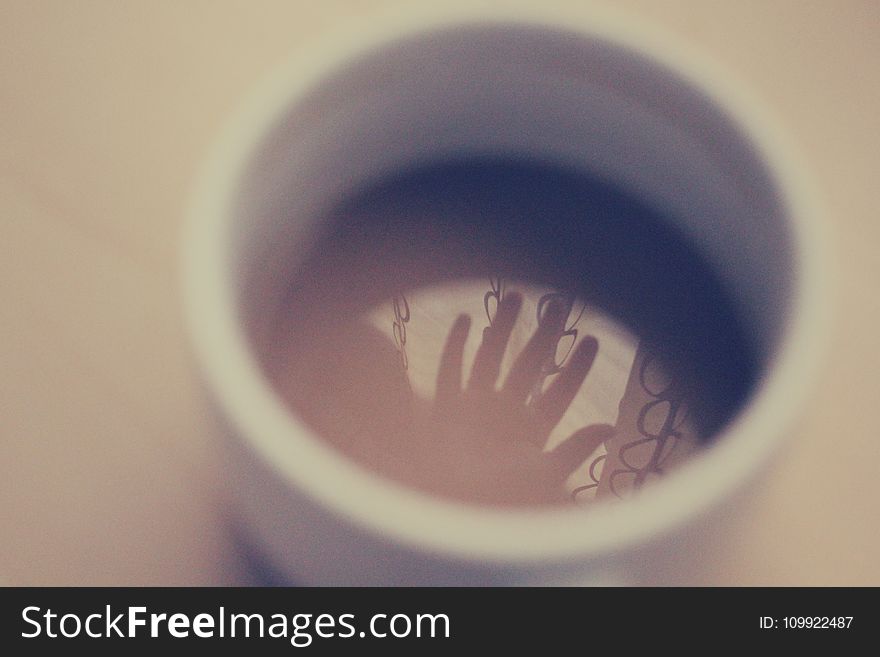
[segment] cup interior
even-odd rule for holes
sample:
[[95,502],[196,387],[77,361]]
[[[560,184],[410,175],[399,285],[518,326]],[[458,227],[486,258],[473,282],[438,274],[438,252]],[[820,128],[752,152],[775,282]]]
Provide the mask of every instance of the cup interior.
[[730,294],[758,362],[767,360],[776,348],[789,309],[791,273],[796,270],[786,210],[773,176],[749,137],[711,97],[660,63],[603,38],[537,26],[502,24],[453,26],[406,37],[356,55],[333,70],[277,116],[243,171],[233,225],[238,229],[230,256],[232,269],[241,273],[238,300],[248,321],[259,322],[266,304],[278,303],[297,276],[306,248],[318,236],[318,223],[346,197],[401,172],[433,163],[479,157],[528,159],[585,173],[627,192],[670,222],[711,265]]
[[[745,442],[743,424],[777,366],[797,308],[800,267],[798,239],[787,192],[751,127],[667,52],[644,50],[629,37],[606,30],[574,30],[558,25],[499,20],[452,22],[368,39],[318,63],[299,67],[250,125],[233,164],[224,170],[225,194],[211,272],[227,291],[222,309],[235,326],[235,346],[249,364],[259,363],[259,344],[272,334],[271,319],[309,277],[317,257],[332,264],[334,244],[344,244],[346,225],[329,219],[352,194],[373,189],[372,203],[391,198],[381,190],[408,186],[409,199],[421,199],[429,210],[390,224],[374,223],[375,235],[406,235],[394,243],[401,253],[430,247],[438,232],[469,235],[473,252],[486,253],[489,235],[518,234],[487,249],[496,264],[530,262],[534,278],[574,287],[649,338],[673,345],[693,380],[714,393],[704,396],[708,432],[733,445]],[[266,437],[274,453],[292,453],[315,441],[273,397],[258,365],[235,385],[257,385],[290,432]],[[707,458],[702,473],[680,478],[664,500],[643,503],[666,505],[663,517],[693,513],[693,503],[683,504],[710,475]],[[582,206],[534,206],[529,199],[560,197],[608,200],[591,215]],[[464,197],[478,199],[476,211],[455,206],[456,220],[432,220],[431,209]],[[409,511],[387,515],[382,523],[406,535],[406,513],[436,503],[415,496],[407,501]],[[309,475],[301,470],[284,474],[299,486],[316,489]],[[647,505],[621,521],[615,527],[637,524]],[[243,433],[269,433],[268,421],[259,430],[240,419]],[[508,530],[525,518],[514,514],[499,522]],[[488,207],[527,208],[493,216]],[[361,507],[343,510],[372,524]],[[367,487],[388,485],[365,476],[357,480]],[[384,265],[376,268],[393,278],[403,271]],[[752,434],[768,429],[753,423]]]

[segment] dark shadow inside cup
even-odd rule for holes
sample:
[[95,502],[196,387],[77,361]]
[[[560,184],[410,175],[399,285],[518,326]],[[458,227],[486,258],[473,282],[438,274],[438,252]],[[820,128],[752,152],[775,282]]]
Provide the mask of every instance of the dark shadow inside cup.
[[756,360],[722,278],[665,216],[617,188],[579,172],[536,161],[492,158],[470,158],[438,163],[402,172],[350,196],[331,213],[302,262],[284,305],[295,310],[301,332],[341,324],[402,291],[459,279],[498,275],[570,291],[617,319],[661,357],[682,386],[702,435],[710,441],[737,412],[757,382]]

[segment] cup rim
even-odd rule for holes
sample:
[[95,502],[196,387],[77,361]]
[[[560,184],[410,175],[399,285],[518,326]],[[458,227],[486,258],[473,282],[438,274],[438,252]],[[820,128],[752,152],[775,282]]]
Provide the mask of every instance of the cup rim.
[[[363,530],[417,549],[446,553],[465,560],[509,563],[596,556],[645,542],[702,515],[744,486],[779,446],[808,393],[820,362],[829,316],[823,228],[817,218],[817,203],[795,150],[771,116],[744,86],[681,44],[625,14],[606,9],[512,6],[503,9],[452,3],[443,7],[399,10],[367,27],[360,23],[341,27],[300,51],[268,77],[230,121],[200,171],[187,214],[182,245],[182,295],[188,333],[205,380],[234,431],[282,481]],[[230,237],[232,194],[266,129],[318,81],[338,65],[371,48],[434,29],[475,24],[524,24],[606,40],[661,65],[704,93],[725,112],[756,149],[782,194],[795,261],[790,312],[778,340],[779,345],[746,405],[722,431],[712,448],[642,495],[623,504],[605,503],[586,508],[547,509],[482,507],[442,499],[412,489],[368,471],[314,436],[279,399],[259,364],[237,315],[231,276],[224,265]],[[338,481],[347,481],[346,491],[357,487],[358,495],[346,495]]]

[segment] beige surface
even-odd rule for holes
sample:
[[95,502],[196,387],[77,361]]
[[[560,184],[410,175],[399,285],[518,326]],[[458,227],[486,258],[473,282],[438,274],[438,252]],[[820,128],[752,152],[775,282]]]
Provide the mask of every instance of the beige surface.
[[[177,299],[177,238],[186,191],[198,162],[225,115],[259,75],[307,38],[317,37],[342,17],[360,13],[366,21],[382,2],[4,2],[0,8],[0,502],[0,577],[14,584],[238,583],[248,581],[222,523],[222,479],[189,359]],[[880,169],[880,5],[874,2],[619,2],[722,61],[774,107],[801,145],[823,194],[839,266],[832,352],[798,436],[769,479],[760,502],[734,544],[726,545],[701,581],[754,584],[880,584],[880,498],[878,412],[880,373],[877,339],[880,226],[875,179]]]

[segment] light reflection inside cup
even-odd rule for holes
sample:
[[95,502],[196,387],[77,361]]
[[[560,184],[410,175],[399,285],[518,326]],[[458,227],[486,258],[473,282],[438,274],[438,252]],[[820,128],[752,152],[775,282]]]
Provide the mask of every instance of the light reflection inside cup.
[[[363,312],[340,318],[333,328],[313,334],[313,342],[295,351],[298,357],[276,360],[271,374],[286,400],[321,437],[371,471],[425,491],[461,501],[499,505],[546,502],[587,504],[599,497],[626,498],[700,448],[696,427],[686,424],[686,407],[662,397],[673,385],[670,373],[653,358],[642,372],[635,372],[639,339],[613,318],[570,292],[496,277],[465,279],[404,291]],[[493,441],[494,428],[471,436],[471,444],[454,443],[456,453],[422,435],[433,409],[443,348],[458,315],[471,318],[471,330],[463,348],[462,373],[466,381],[485,332],[492,327],[501,297],[515,292],[523,297],[522,306],[506,347],[498,379],[500,386],[546,315],[548,304],[563,303],[566,318],[547,350],[525,404],[533,410],[567,364],[575,346],[588,336],[598,339],[599,349],[588,375],[559,420],[539,445],[546,460],[570,437],[593,426],[614,429],[583,452],[561,452],[567,477],[549,483],[540,471],[544,462],[519,460],[517,446]],[[626,423],[645,409],[643,423]],[[604,464],[610,460],[617,465],[604,472]],[[505,480],[510,477],[520,479],[515,487]],[[488,448],[472,444],[486,441]]]

